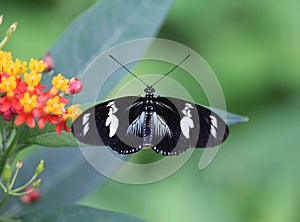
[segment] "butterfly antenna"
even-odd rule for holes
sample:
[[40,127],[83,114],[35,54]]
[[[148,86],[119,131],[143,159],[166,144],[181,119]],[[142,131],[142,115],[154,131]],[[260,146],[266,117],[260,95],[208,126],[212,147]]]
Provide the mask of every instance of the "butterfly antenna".
[[155,85],[168,75],[172,72],[186,60],[190,57],[190,54],[189,54],[183,59],[181,59],[183,60],[176,65],[169,71],[165,74],[159,79],[154,83],[151,85],[153,87]]
[[132,72],[124,65],[120,62],[114,57],[111,55],[109,55],[110,57],[120,65],[128,72],[138,79],[139,80],[145,85],[146,85],[147,88],[148,86],[148,84]]

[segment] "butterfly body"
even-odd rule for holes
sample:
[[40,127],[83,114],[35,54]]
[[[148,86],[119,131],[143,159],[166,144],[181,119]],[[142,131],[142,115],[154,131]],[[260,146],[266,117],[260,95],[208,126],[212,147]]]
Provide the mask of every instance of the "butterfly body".
[[80,141],[87,144],[101,146],[109,146],[114,150],[121,154],[130,154],[138,151],[145,147],[150,147],[156,152],[168,156],[180,154],[189,148],[203,148],[216,146],[223,142],[227,137],[229,132],[227,125],[216,113],[204,107],[190,102],[175,98],[169,97],[156,97],[154,87],[147,86],[145,90],[145,96],[141,97],[129,96],[107,101],[90,108],[81,114],[74,122],[72,126],[72,131],[75,137]]

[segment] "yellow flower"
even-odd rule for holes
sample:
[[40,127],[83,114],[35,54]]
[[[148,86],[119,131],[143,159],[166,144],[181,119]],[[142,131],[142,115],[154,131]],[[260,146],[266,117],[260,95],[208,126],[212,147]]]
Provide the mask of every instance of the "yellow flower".
[[1,64],[1,71],[7,73],[7,74],[17,76],[25,72],[27,68],[26,65],[27,65],[26,62],[22,62],[22,61],[18,59],[17,58],[15,62],[11,60],[9,60],[5,61],[5,58]]
[[35,88],[40,82],[42,75],[35,72],[36,71],[32,71],[29,73],[25,73],[24,75],[24,79],[28,87],[29,92],[34,90],[34,86]]
[[71,106],[67,109],[67,113],[64,114],[63,117],[66,121],[68,119],[75,120],[82,112],[81,108],[80,110],[78,103],[77,105],[73,105]]
[[46,66],[46,64],[41,60],[39,60],[31,59],[29,63],[29,69],[32,71],[39,72],[43,72],[45,70]]
[[14,65],[15,73],[12,74],[15,75],[19,75],[25,73],[27,69],[27,62],[24,62],[18,59],[17,58]]
[[10,75],[13,75],[17,77],[17,76],[26,72],[27,68],[27,63],[18,59],[17,58],[14,62],[12,57],[11,52],[1,51],[0,49],[0,72],[4,72]]
[[36,109],[37,103],[37,95],[34,95],[30,96],[30,95],[27,91],[26,93],[25,91],[24,96],[21,100],[20,98],[20,103],[24,108],[24,112],[31,112],[35,107]]
[[4,92],[6,92],[8,97],[12,97],[14,94],[14,92],[13,92],[16,88],[17,84],[16,81],[16,77],[12,76],[8,77],[2,77],[2,80],[0,84],[0,89]]
[[65,78],[62,74],[59,74],[52,79],[52,84],[56,90],[65,91],[68,87],[69,80]]
[[59,96],[55,96],[55,97],[48,100],[44,111],[47,113],[51,113],[54,114],[59,115],[63,113],[63,108],[64,110],[65,103],[61,102],[60,103],[60,98]]
[[5,63],[9,61],[12,61],[12,57],[11,52],[8,52],[0,50],[0,63]]

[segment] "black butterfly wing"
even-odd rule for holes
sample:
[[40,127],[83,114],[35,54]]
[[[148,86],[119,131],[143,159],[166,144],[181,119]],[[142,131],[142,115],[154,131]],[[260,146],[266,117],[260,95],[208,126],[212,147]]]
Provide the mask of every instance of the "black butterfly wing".
[[227,138],[229,131],[225,122],[214,112],[202,106],[179,99],[175,98],[157,97],[155,104],[155,110],[158,115],[162,117],[172,133],[172,135],[167,134],[162,138],[155,136],[155,143],[152,145],[155,152],[165,155],[177,155],[183,152],[189,148],[200,148],[213,147],[219,145]]
[[195,105],[197,109],[199,117],[200,123],[200,134],[197,143],[196,147],[202,148],[213,147],[220,145],[221,143],[225,141],[229,134],[229,129],[227,125],[223,119],[217,114],[211,110],[205,107],[199,105]]
[[135,97],[124,97],[104,102],[88,109],[81,114],[72,124],[72,131],[74,136],[81,142],[87,144],[98,146],[109,146],[113,149],[122,154],[130,154],[139,151],[142,147],[143,142],[141,137],[132,134],[128,134],[127,131],[132,121],[141,115],[143,106],[140,97]]
[[[203,148],[216,146],[223,142],[227,137],[229,132],[228,128],[224,121],[215,113],[209,109],[199,105],[175,98],[158,97],[153,99],[152,108],[153,106],[152,117],[152,147],[155,152],[165,155],[178,155],[191,147],[196,148]],[[87,110],[75,120],[72,126],[72,131],[75,137],[80,141],[87,144],[101,146],[106,145],[122,154],[129,154],[139,151],[143,146],[143,131],[146,117],[145,106],[147,100],[143,97],[125,97],[105,102],[97,105]]]
[[154,127],[159,129],[158,123],[163,124],[169,129],[164,131],[169,133],[165,133],[162,135],[155,132],[160,131],[155,129],[153,135],[153,147],[152,147],[155,152],[160,153],[164,155],[176,155],[174,149],[176,146],[180,137],[180,127],[178,123],[180,120],[180,115],[177,109],[176,105],[167,98],[163,97],[154,98],[154,111],[158,117],[155,117],[159,119],[154,121],[155,122]]

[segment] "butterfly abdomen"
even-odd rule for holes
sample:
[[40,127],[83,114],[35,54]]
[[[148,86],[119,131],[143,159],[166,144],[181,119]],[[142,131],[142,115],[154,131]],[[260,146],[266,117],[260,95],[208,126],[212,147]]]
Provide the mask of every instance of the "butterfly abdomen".
[[153,126],[154,128],[153,121],[153,115],[152,117],[153,110],[153,106],[146,106],[145,109],[145,113],[146,115],[144,116],[143,133],[143,146],[145,147],[149,147],[153,146],[153,141],[152,143],[153,135]]

